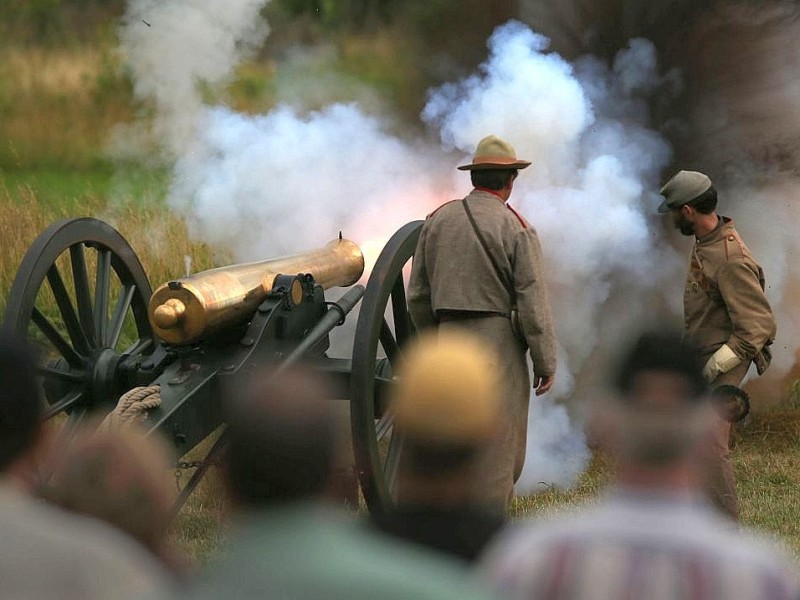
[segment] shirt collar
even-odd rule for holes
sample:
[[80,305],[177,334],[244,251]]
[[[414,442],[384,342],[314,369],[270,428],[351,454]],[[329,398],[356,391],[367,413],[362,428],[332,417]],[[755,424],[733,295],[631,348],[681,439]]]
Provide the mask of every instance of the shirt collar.
[[733,226],[733,222],[731,218],[720,215],[718,217],[718,223],[714,229],[702,237],[696,237],[696,244],[704,244],[716,241],[725,235],[728,228]]
[[505,203],[506,201],[500,195],[498,191],[489,189],[484,187],[475,187],[474,190],[491,194],[497,197],[501,202]]

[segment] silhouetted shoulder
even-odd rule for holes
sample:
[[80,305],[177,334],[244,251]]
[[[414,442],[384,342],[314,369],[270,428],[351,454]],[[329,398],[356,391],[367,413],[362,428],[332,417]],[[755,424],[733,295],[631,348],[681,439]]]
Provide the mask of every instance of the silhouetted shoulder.
[[428,214],[426,218],[430,218],[431,217],[444,207],[449,205],[455,202],[461,201],[461,199],[454,199],[443,204],[430,213]]

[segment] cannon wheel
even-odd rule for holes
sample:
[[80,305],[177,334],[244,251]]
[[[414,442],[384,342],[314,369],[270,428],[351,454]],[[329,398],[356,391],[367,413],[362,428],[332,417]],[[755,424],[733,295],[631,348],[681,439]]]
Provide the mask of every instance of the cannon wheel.
[[116,371],[121,358],[146,352],[153,344],[152,331],[146,314],[151,288],[141,264],[130,245],[116,230],[104,222],[91,218],[73,218],[53,224],[38,236],[23,258],[9,296],[4,317],[4,328],[26,339],[41,353],[42,362],[38,368],[47,401],[43,416],[46,420],[66,413],[67,425],[62,432],[65,436],[90,410],[102,407],[112,409],[121,390]]
[[[415,333],[408,311],[403,269],[413,256],[423,221],[414,221],[404,226],[392,236],[380,254],[369,278],[361,305],[354,340],[351,379],[351,420],[356,468],[364,497],[370,511],[381,512],[393,504],[392,489],[402,443],[398,436],[393,435],[392,418],[384,409],[384,394],[375,392],[387,387],[391,379],[392,367],[400,356],[403,347]],[[378,358],[379,343],[387,358]]]

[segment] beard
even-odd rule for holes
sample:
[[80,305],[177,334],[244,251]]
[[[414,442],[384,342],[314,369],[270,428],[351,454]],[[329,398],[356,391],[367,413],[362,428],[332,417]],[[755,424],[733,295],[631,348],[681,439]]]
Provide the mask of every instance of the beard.
[[694,235],[694,227],[692,223],[681,216],[675,223],[675,227],[685,236],[690,236]]

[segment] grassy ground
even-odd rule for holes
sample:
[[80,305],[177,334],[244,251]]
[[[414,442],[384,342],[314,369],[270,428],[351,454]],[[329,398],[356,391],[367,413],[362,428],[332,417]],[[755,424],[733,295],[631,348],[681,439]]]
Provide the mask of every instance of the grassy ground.
[[167,183],[164,174],[159,172],[136,171],[123,175],[104,170],[86,172],[39,170],[8,173],[0,172],[0,237],[3,241],[3,249],[0,253],[0,314],[4,309],[7,296],[22,258],[38,234],[58,220],[82,216],[95,216],[117,228],[130,244],[141,261],[153,287],[185,272],[184,256],[191,256],[194,271],[215,267],[214,261],[225,254],[190,240],[184,222],[169,212],[161,203]]
[[800,504],[796,501],[800,495],[800,471],[797,466],[800,462],[800,411],[795,408],[777,408],[763,414],[754,416],[746,428],[739,432],[734,452],[735,464],[741,498],[741,517],[743,522],[756,528],[774,533],[782,538],[800,557]]

